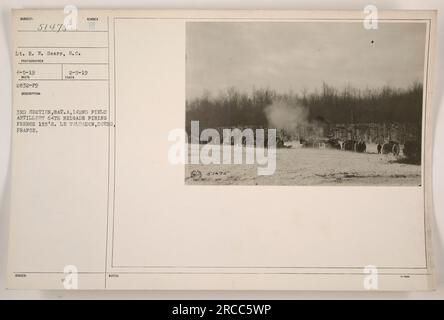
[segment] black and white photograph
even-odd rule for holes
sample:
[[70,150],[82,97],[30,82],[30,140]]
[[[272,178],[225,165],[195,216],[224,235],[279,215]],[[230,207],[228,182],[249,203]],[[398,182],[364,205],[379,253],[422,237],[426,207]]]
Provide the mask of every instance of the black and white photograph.
[[[188,158],[202,159],[205,154],[208,161],[187,161],[185,172],[185,184],[232,185],[284,185],[307,186],[329,185],[380,186],[420,186],[422,182],[423,127],[426,84],[424,80],[427,66],[427,26],[425,22],[405,21],[380,21],[375,28],[369,28],[361,21],[236,21],[186,22],[186,128],[188,140]],[[242,155],[237,161],[231,159],[237,149]],[[261,174],[258,168],[262,166],[271,170]],[[232,152],[227,157],[224,151]]]

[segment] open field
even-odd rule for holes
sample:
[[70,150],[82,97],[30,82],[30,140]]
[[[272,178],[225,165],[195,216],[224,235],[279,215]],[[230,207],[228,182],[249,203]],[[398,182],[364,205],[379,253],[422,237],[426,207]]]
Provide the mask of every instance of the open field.
[[258,176],[256,164],[233,164],[229,165],[219,164],[204,165],[200,164],[187,164],[185,170],[185,184],[234,185],[358,185],[407,186],[417,186],[421,184],[421,166],[409,164],[400,163],[398,158],[392,155],[377,154],[375,145],[367,145],[367,153],[360,153],[329,149],[320,149],[304,148],[298,143],[293,143],[290,149],[276,149],[276,170],[274,174],[269,176]]

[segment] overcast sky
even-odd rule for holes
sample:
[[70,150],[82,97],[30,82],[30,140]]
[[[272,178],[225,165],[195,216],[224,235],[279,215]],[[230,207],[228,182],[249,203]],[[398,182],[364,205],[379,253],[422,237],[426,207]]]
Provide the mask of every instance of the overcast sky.
[[186,30],[187,62],[187,98],[197,97],[207,90],[213,95],[232,86],[244,91],[250,91],[254,88],[263,88],[268,87],[279,92],[299,92],[305,89],[309,91],[320,88],[324,82],[339,88],[349,85],[360,88],[371,87],[379,87],[387,84],[398,87],[405,87],[416,81],[423,81],[426,25],[422,23],[379,23],[378,30],[366,30],[361,22],[188,22]]

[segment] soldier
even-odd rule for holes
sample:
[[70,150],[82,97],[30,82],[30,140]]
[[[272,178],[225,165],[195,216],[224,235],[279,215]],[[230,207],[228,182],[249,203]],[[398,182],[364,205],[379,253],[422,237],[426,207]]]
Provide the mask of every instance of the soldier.
[[395,156],[398,156],[400,151],[399,144],[398,145],[397,143],[393,145],[392,151]]
[[378,154],[380,154],[381,153],[382,145],[379,143],[378,142],[377,149]]

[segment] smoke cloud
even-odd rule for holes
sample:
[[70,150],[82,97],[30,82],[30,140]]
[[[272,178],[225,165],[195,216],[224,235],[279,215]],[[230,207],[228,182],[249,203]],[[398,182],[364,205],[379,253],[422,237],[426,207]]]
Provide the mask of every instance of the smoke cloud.
[[308,109],[302,105],[293,103],[289,104],[283,101],[275,101],[265,109],[265,113],[270,127],[278,129],[283,129],[289,132],[294,132],[298,125],[306,124],[308,121]]

